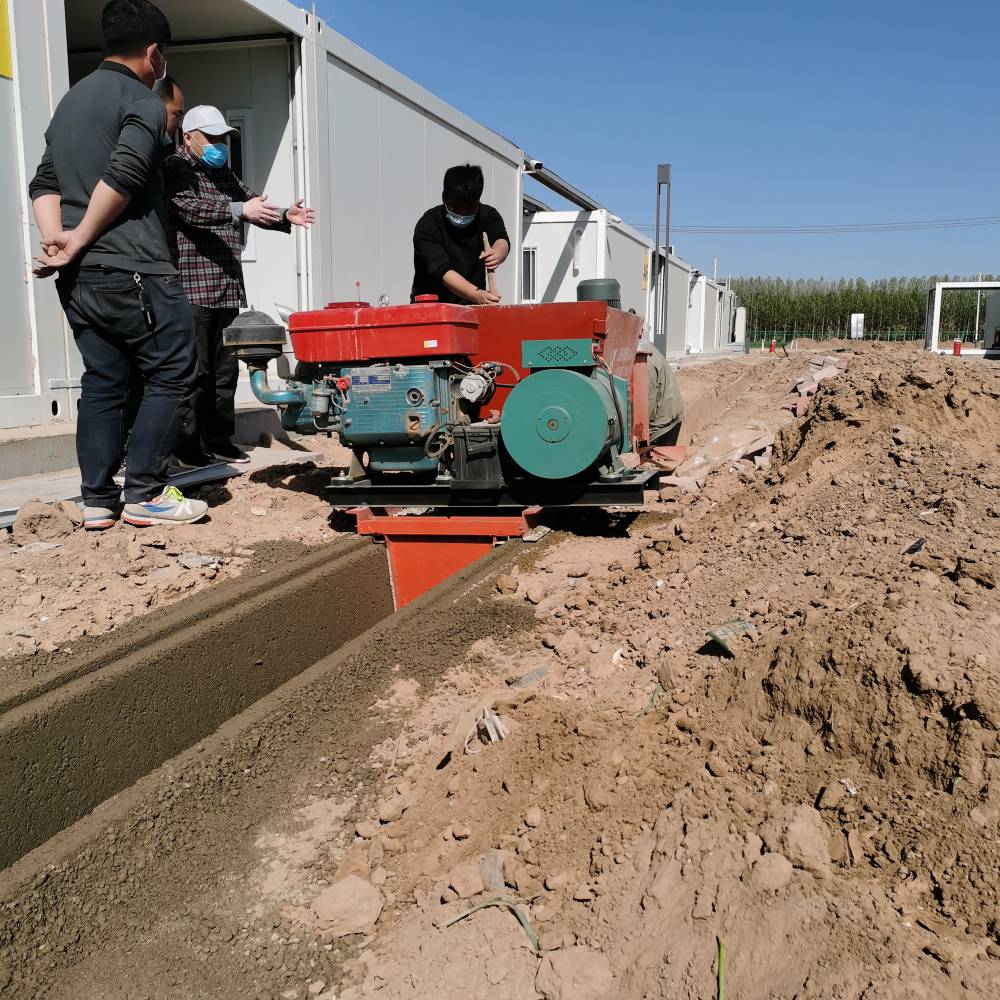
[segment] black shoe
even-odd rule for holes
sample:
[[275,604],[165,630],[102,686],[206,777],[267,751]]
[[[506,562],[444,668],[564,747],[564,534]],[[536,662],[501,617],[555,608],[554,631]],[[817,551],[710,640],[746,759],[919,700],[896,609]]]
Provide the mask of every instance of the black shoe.
[[204,468],[216,464],[219,460],[201,451],[183,451],[171,457],[169,467],[181,471],[186,471]]
[[229,448],[217,449],[213,449],[211,454],[214,461],[230,464],[249,464],[251,460],[250,455],[235,446]]

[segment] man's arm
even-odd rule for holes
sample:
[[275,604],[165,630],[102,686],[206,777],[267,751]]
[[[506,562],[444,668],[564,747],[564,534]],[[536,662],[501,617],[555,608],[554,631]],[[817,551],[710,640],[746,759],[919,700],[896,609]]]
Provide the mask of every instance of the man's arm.
[[510,239],[507,233],[502,217],[495,209],[490,208],[485,220],[485,230],[490,247],[490,251],[484,251],[481,255],[487,270],[494,270],[505,261],[510,251]]
[[43,240],[56,235],[62,230],[61,213],[61,199],[57,176],[49,144],[46,141],[46,147],[41,161],[29,185],[29,196],[32,202],[34,217]]
[[61,230],[52,235],[43,238],[41,243],[46,255],[35,259],[36,266],[33,272],[39,277],[45,277],[73,262],[123,212],[131,200],[131,196],[119,193],[100,180],[91,195],[86,213],[77,227],[71,230]]
[[59,194],[44,194],[36,196],[32,202],[33,214],[43,242],[56,236],[62,231],[61,214],[61,198]]
[[244,198],[244,202],[232,202],[232,212],[237,219],[244,219],[261,228],[278,230],[288,233],[291,229],[291,224],[287,216],[287,210],[283,210],[269,203],[267,194],[257,195],[253,190],[234,174],[234,179]]
[[121,194],[130,198],[146,185],[159,157],[166,124],[166,112],[159,98],[152,96],[133,102],[123,120],[118,142],[110,157],[103,176],[106,185]]
[[487,290],[479,289],[454,270],[448,270],[442,277],[441,281],[448,289],[471,304],[484,305],[497,304],[501,297]]

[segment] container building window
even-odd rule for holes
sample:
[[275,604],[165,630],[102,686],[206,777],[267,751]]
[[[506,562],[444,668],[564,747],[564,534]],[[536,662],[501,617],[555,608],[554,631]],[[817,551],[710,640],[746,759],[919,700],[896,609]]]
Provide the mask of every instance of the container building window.
[[536,302],[536,259],[537,247],[524,247],[522,251],[522,302]]

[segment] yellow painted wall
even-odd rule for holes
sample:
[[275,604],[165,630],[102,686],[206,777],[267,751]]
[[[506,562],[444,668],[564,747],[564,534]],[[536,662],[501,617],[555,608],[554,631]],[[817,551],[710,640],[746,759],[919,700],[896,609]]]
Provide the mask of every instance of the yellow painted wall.
[[0,0],[0,76],[13,79],[13,70],[7,0]]

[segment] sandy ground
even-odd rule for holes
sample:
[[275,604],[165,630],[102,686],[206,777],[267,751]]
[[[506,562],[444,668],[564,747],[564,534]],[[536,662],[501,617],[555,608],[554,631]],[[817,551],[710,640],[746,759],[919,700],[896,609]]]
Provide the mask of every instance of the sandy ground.
[[[40,995],[85,997],[478,998],[485,1000],[709,1000],[720,995],[720,969],[728,999],[988,998],[1000,995],[1000,714],[998,573],[1000,569],[1000,369],[977,361],[954,362],[906,349],[869,347],[820,389],[805,420],[780,408],[799,369],[773,368],[696,447],[753,422],[779,431],[769,469],[725,462],[697,490],[665,489],[642,514],[582,519],[573,538],[526,553],[474,615],[457,611],[386,643],[380,692],[348,734],[322,706],[307,730],[289,711],[290,735],[243,753],[249,792],[270,802],[265,819],[235,816],[224,866],[186,881],[164,869],[177,836],[197,855],[196,825],[163,825],[181,791],[163,791],[127,834],[138,846],[117,857],[126,893],[96,881],[73,886],[73,900],[46,904],[55,929],[0,969],[0,995],[36,978]],[[221,807],[240,779],[206,760],[176,776],[209,790],[193,815]],[[345,738],[354,750],[370,737],[367,766],[351,775],[334,746]],[[507,737],[493,744],[478,737],[483,709],[498,712]],[[142,931],[130,935],[132,896],[144,899]],[[728,653],[706,632],[733,622]],[[0,946],[17,944],[9,921],[0,928]]]
[[15,528],[0,530],[0,681],[33,675],[43,670],[51,658],[71,654],[87,637],[100,637],[143,614],[164,607],[220,581],[238,576],[250,565],[256,546],[281,540],[313,547],[341,534],[321,491],[329,480],[331,467],[344,460],[344,448],[318,435],[305,441],[310,450],[324,453],[322,464],[276,466],[244,476],[188,490],[188,494],[209,502],[208,518],[196,524],[171,528],[134,529],[122,523],[105,532],[86,532],[60,517],[55,529],[46,522],[38,535]]
[[[342,1000],[366,997],[708,998],[717,996],[720,947],[729,998],[994,997],[1000,993],[1000,899],[995,878],[1000,807],[1000,681],[997,676],[1000,618],[994,582],[1000,569],[999,369],[871,349],[821,390],[813,415],[779,434],[775,466],[744,485],[732,474],[717,472],[706,490],[666,504],[670,516],[641,519],[622,538],[574,539],[499,588],[535,606],[538,631],[505,643],[484,639],[471,666],[430,695],[407,725],[403,740],[433,730],[470,689],[507,688],[492,704],[510,724],[511,736],[437,770],[445,741],[437,740],[408,767],[388,767],[385,796],[359,831],[367,851],[361,867],[390,866],[369,877],[411,904],[384,920]],[[515,897],[540,939],[541,958],[510,910],[491,907],[448,925],[486,897]],[[712,625],[739,621],[729,656],[705,634]],[[387,837],[410,846],[403,856],[382,860]],[[484,888],[483,873],[498,862],[503,879]]]

